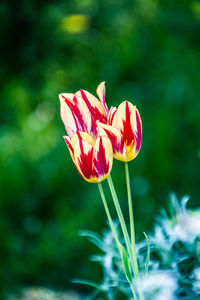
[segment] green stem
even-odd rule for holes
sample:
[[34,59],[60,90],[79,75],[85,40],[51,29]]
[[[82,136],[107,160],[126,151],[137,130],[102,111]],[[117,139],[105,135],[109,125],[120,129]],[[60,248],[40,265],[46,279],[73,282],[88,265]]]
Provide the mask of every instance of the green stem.
[[115,227],[112,220],[106,200],[105,195],[103,190],[102,185],[101,183],[98,183],[98,186],[99,190],[103,203],[106,213],[111,229],[116,243],[119,250],[120,252],[120,244]]
[[128,198],[129,214],[130,221],[131,239],[132,250],[134,267],[134,273],[138,282],[138,286],[139,298],[142,300],[144,299],[144,297],[140,287],[140,281],[138,265],[137,258],[135,242],[135,232],[134,221],[133,210],[131,193],[130,182],[128,164],[128,162],[125,162],[125,169],[126,181]]
[[113,200],[117,213],[120,223],[124,237],[127,248],[131,262],[134,273],[135,278],[136,277],[134,264],[133,259],[133,255],[131,249],[131,245],[128,233],[125,222],[122,212],[120,207],[118,198],[112,181],[111,175],[110,174],[108,178],[107,178],[109,186],[112,196]]
[[[105,195],[103,190],[102,185],[101,183],[98,183],[98,186],[99,190],[103,203],[106,213],[111,229],[120,254],[121,255],[120,243],[118,238],[117,233],[115,229],[115,227],[113,223],[112,218],[110,214],[108,206],[106,200]],[[131,287],[132,292],[135,300],[137,300],[137,296],[133,286],[132,283],[129,282]]]
[[136,253],[135,240],[135,232],[134,223],[133,210],[131,194],[130,181],[129,177],[128,162],[125,162],[125,169],[126,181],[127,189],[128,199],[129,215],[130,221],[131,239],[132,251],[133,257],[133,261],[135,268],[135,273],[137,279],[139,277],[139,273],[137,259]]

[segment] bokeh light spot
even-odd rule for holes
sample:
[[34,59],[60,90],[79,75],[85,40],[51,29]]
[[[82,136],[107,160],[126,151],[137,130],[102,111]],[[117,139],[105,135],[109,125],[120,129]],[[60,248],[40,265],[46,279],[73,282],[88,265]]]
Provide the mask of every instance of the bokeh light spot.
[[90,23],[90,19],[89,16],[82,14],[73,14],[75,15],[70,15],[63,18],[62,23],[62,29],[65,31],[72,33],[80,33],[86,31],[89,27]]
[[200,2],[196,2],[196,1],[191,4],[191,9],[195,17],[199,20],[200,20]]

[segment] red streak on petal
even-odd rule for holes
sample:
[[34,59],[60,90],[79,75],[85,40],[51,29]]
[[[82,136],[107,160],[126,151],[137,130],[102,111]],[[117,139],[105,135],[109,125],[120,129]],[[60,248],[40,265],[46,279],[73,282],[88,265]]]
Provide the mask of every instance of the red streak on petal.
[[63,96],[62,96],[66,103],[70,109],[74,119],[77,131],[82,131],[89,132],[89,130],[86,123],[85,123],[83,119],[83,115],[78,106],[78,101],[76,97],[77,96],[74,96],[73,101],[73,103]]
[[123,120],[123,128],[122,132],[124,140],[127,146],[128,146],[135,143],[135,137],[131,127],[130,118],[131,111],[129,110],[129,106],[127,100],[126,103],[126,108],[125,115],[126,113],[125,120]]
[[97,135],[97,127],[96,122],[97,120],[103,123],[106,123],[107,121],[105,115],[104,115],[99,111],[97,107],[92,106],[84,91],[81,88],[80,93],[81,91],[81,95],[87,106],[91,114],[92,123],[91,128],[92,133],[94,133],[94,135]]
[[135,136],[136,144],[136,151],[137,153],[140,149],[142,142],[142,127],[141,122],[138,111],[136,109],[136,117],[137,131]]
[[69,149],[73,154],[74,152],[74,150],[70,142],[65,138],[64,138],[67,145]]
[[109,170],[109,162],[106,161],[105,148],[103,145],[102,140],[102,138],[100,138],[99,145],[99,150],[96,157],[94,158],[94,162],[96,174],[96,177],[99,178],[104,175],[108,174]]
[[111,116],[109,120],[109,123],[111,126],[115,115],[117,111],[117,109],[116,109]]
[[124,139],[122,134],[121,138],[120,143],[119,140],[115,134],[108,130],[104,128],[103,128],[106,133],[106,134],[110,140],[112,145],[114,155],[115,154],[119,153],[123,154],[124,146]]
[[95,176],[94,172],[93,163],[93,148],[86,154],[85,152],[84,154],[83,143],[82,139],[79,139],[79,144],[81,152],[79,162],[79,166],[82,173],[85,177],[85,178],[90,179],[90,178]]

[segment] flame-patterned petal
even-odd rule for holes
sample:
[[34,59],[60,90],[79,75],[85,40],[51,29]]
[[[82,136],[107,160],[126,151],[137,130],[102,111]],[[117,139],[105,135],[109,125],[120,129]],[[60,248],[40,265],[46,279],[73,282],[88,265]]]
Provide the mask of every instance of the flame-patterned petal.
[[65,126],[67,132],[70,137],[76,132],[79,131],[84,131],[90,133],[91,133],[92,125],[92,121],[90,116],[90,112],[82,98],[72,94],[61,94],[60,96],[61,108],[61,117]]
[[140,115],[138,110],[136,109],[131,112],[131,118],[130,116],[131,121],[132,131],[134,132],[135,138],[135,149],[137,155],[141,147],[142,141],[142,123]]
[[91,128],[89,133],[92,133],[93,135],[93,136],[97,137],[96,122],[98,120],[101,122],[105,123],[107,122],[107,118],[105,110],[103,105],[97,98],[87,91],[83,90],[81,90],[76,93],[77,97],[81,97],[88,109],[91,120]]
[[116,127],[117,127],[117,108],[115,107],[111,107],[111,108],[108,115],[108,124],[113,126]]
[[105,109],[107,117],[109,113],[109,110],[106,103],[105,98],[105,81],[103,82],[101,82],[97,88],[96,91],[97,94]]
[[71,143],[72,147],[74,147],[76,143],[79,139],[81,139],[85,141],[86,141],[93,146],[95,145],[95,140],[91,135],[86,132],[84,132],[78,131],[78,132],[74,134],[71,138]]
[[[74,119],[74,114],[72,110],[68,104],[67,103],[68,101],[72,102],[74,97],[74,94],[61,94],[59,95],[60,103],[61,106],[60,109],[61,118],[65,126],[66,131],[70,138],[77,130],[78,125],[75,118]],[[66,103],[66,99],[68,99],[67,101]]]
[[113,152],[111,143],[108,137],[104,136],[97,138],[94,148],[93,161],[94,159],[94,169],[96,174],[97,182],[100,182],[106,179],[108,176],[111,170],[113,161]]
[[124,141],[123,136],[119,130],[113,126],[104,124],[99,122],[97,122],[99,136],[106,136],[110,139],[112,146],[113,150],[113,154],[116,159],[121,160],[123,161],[127,159],[126,149]]
[[65,136],[63,137],[69,150],[70,154],[74,164],[75,164],[75,166],[79,173],[79,170],[76,165],[74,157],[74,148],[72,144],[71,139],[67,136]]
[[96,176],[93,165],[93,146],[89,143],[88,142],[83,140],[80,137],[76,143],[74,147],[74,157],[75,163],[80,174],[86,181],[91,182],[98,182],[96,178]]
[[71,142],[70,138],[67,136],[65,136],[63,137],[69,150],[70,154],[72,158],[73,160],[74,158],[74,150],[72,145]]
[[113,156],[113,152],[111,143],[108,137],[104,136],[102,137],[98,137],[96,141],[92,136],[87,133],[83,132],[77,132],[70,138],[65,136],[64,138],[68,147],[73,161],[78,171],[83,178],[87,181],[93,183],[97,183],[102,181],[107,178],[111,170],[112,166]]
[[131,112],[137,108],[134,105],[127,101],[124,101],[119,105],[117,113],[118,113],[117,126],[117,127],[121,132],[123,135],[126,146],[130,146],[135,143],[135,138],[134,133],[132,129],[130,115],[131,117]]

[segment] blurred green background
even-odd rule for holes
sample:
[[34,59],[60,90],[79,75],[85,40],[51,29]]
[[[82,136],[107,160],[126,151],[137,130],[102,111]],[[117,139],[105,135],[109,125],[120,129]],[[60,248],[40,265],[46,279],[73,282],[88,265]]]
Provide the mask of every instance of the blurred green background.
[[[143,144],[140,154],[130,165],[131,182],[133,191],[137,237],[142,239],[142,231],[150,231],[156,214],[162,206],[167,206],[169,192],[173,190],[180,196],[188,193],[191,197],[191,206],[199,206],[200,178],[199,173],[200,163],[200,1],[172,0],[165,1],[153,0],[66,0],[29,0],[7,1],[3,0],[0,5],[1,31],[0,83],[1,87],[0,132],[0,292],[13,291],[16,287],[36,285],[66,290],[71,289],[87,293],[90,289],[72,284],[70,280],[77,277],[100,281],[102,271],[93,263],[88,263],[88,256],[98,250],[86,240],[78,236],[79,230],[86,229],[100,232],[107,226],[104,210],[96,185],[87,183],[79,176],[72,162],[62,136],[66,134],[60,118],[58,94],[62,92],[74,92],[81,88],[85,89],[95,94],[97,85],[102,81],[106,81],[106,97],[108,106],[117,105],[123,100],[128,100],[137,105],[143,119]],[[122,163],[115,161],[112,173],[124,212],[127,218],[127,204]],[[104,185],[111,208],[112,204],[105,181]],[[115,213],[112,207],[113,217]]]

